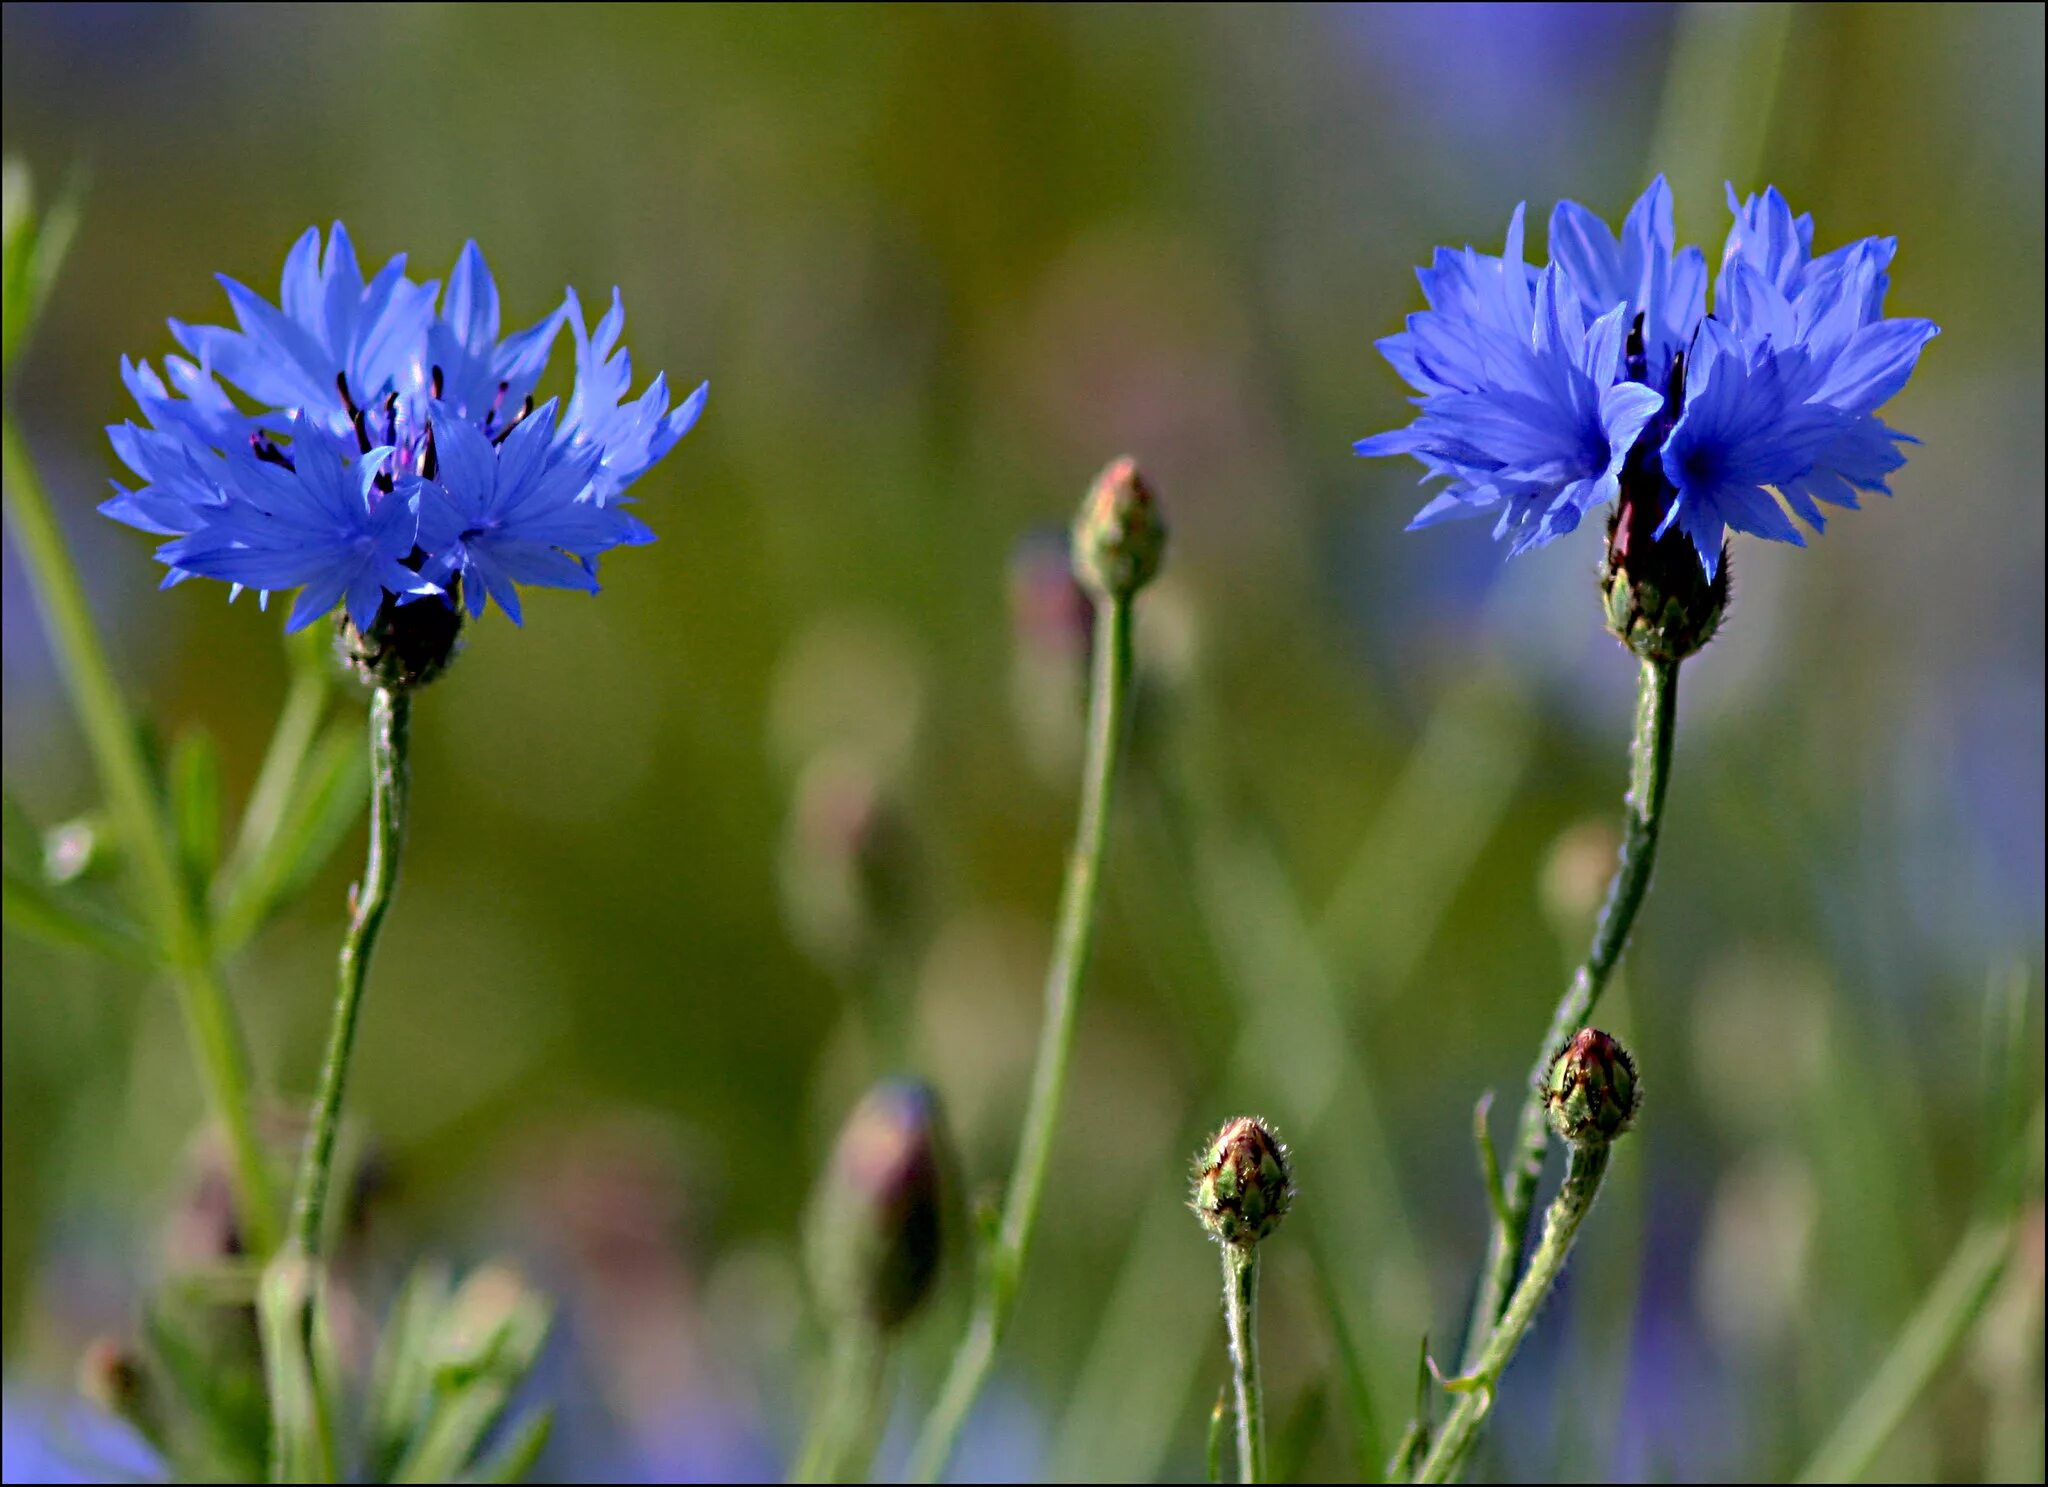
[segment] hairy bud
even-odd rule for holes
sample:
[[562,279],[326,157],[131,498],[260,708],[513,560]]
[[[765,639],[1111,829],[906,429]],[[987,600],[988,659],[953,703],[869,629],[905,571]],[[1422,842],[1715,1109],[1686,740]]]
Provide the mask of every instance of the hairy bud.
[[1292,1206],[1293,1188],[1287,1150],[1267,1125],[1256,1117],[1240,1117],[1229,1122],[1197,1158],[1193,1206],[1206,1229],[1222,1243],[1237,1245],[1252,1245],[1270,1234]]
[[1633,1061],[1618,1040],[1589,1026],[1574,1036],[1554,1058],[1543,1092],[1552,1127],[1563,1140],[1577,1146],[1602,1145],[1624,1134],[1640,1107],[1641,1094]]
[[1090,595],[1098,600],[1128,600],[1156,576],[1162,560],[1167,533],[1153,493],[1144,482],[1133,459],[1124,456],[1107,466],[1092,485],[1072,528],[1074,574]]

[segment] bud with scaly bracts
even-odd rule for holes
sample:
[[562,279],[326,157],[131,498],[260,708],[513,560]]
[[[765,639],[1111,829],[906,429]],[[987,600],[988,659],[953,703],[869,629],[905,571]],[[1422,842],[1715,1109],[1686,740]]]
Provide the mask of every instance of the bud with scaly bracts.
[[874,1086],[846,1120],[814,1203],[809,1238],[811,1273],[820,1299],[838,1317],[892,1331],[907,1321],[929,1296],[940,1262],[943,1244],[941,1121],[935,1092],[919,1080],[893,1077]]
[[344,610],[338,615],[335,650],[344,664],[365,686],[407,690],[426,685],[441,676],[459,652],[464,619],[461,606],[426,600],[401,604],[387,595],[368,631],[359,630]]
[[1159,571],[1167,534],[1154,495],[1140,476],[1135,460],[1125,456],[1112,462],[1097,478],[1084,501],[1073,528],[1074,575],[1096,600],[1128,600],[1147,584]]
[[[1625,464],[1608,526],[1608,543],[1600,571],[1607,627],[1643,661],[1678,662],[1702,649],[1717,633],[1730,597],[1729,556],[1725,540],[1711,577],[1704,570],[1692,540],[1670,520],[1677,493],[1662,463],[1661,446],[1683,407],[1686,380],[1685,357],[1681,353],[1670,368],[1667,402]],[[1641,361],[1642,329],[1640,318],[1627,343],[1632,366]]]
[[1270,1235],[1292,1205],[1293,1189],[1287,1150],[1267,1125],[1256,1117],[1240,1117],[1227,1124],[1197,1159],[1193,1206],[1207,1231],[1224,1244],[1249,1246]]
[[1589,1026],[1574,1036],[1555,1057],[1543,1093],[1552,1126],[1561,1139],[1577,1147],[1604,1145],[1625,1133],[1641,1105],[1641,1093],[1633,1061],[1618,1040]]

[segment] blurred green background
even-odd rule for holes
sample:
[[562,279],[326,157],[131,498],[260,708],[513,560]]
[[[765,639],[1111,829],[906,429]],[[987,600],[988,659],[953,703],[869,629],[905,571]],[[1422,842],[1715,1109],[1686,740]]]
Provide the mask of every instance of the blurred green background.
[[[1655,169],[1673,180],[1681,235],[1719,258],[1723,184],[1782,187],[1828,248],[1869,232],[1899,235],[1890,309],[1944,325],[1888,419],[1923,440],[1894,487],[1801,551],[1740,541],[1732,621],[1686,679],[1660,878],[1604,1022],[1637,1052],[1650,1103],[1563,1292],[1506,1382],[1485,1470],[1504,1477],[1765,1478],[1794,1470],[1861,1385],[1967,1225],[2040,1087],[2043,848],[2043,23],[2038,7],[187,7],[7,5],[4,140],[48,185],[89,166],[87,213],[14,396],[133,697],[167,734],[203,725],[246,792],[285,686],[278,622],[202,583],[158,595],[149,541],[92,515],[116,466],[100,426],[128,415],[116,362],[170,349],[163,318],[224,319],[216,269],[269,292],[293,236],[340,217],[369,263],[401,251],[429,278],[478,238],[518,323],[618,284],[640,375],[713,384],[704,422],[638,490],[661,542],[607,561],[603,596],[538,595],[520,632],[492,615],[417,713],[410,857],[373,978],[351,1107],[390,1176],[370,1220],[389,1251],[520,1256],[566,1305],[552,1387],[575,1400],[547,1470],[649,1476],[776,1473],[800,1425],[814,1348],[793,1238],[833,1126],[885,1059],[924,1072],[946,1097],[974,1194],[1000,1184],[1015,1136],[1072,797],[1077,649],[1042,546],[1110,456],[1137,455],[1173,522],[1168,578],[1141,606],[1145,692],[1055,1180],[1011,1344],[959,1462],[969,1476],[1194,1476],[1223,1357],[1209,1248],[1181,1203],[1187,1155],[1227,1115],[1262,1110],[1296,1146],[1301,1217],[1270,1246],[1266,1361],[1283,1463],[1342,1478],[1401,1428],[1419,1333],[1455,1334],[1485,1238],[1468,1114],[1489,1086],[1510,1106],[1597,893],[1618,811],[1633,665],[1599,627],[1591,530],[1509,565],[1480,525],[1406,534],[1414,471],[1351,457],[1350,441],[1403,421],[1403,388],[1372,346],[1421,303],[1410,269],[1441,242],[1495,250],[1512,205],[1574,196],[1616,222]],[[198,1095],[168,989],[10,936],[6,942],[0,1328],[11,1389],[63,1388],[87,1338],[128,1325],[190,1187]],[[2039,1205],[1987,1311],[1880,1459],[1900,1477],[2040,1479],[2042,1238]],[[266,1085],[297,1101],[316,1064],[354,837],[308,896],[230,969]],[[4,598],[6,783],[45,826],[91,808],[94,786],[11,549]],[[959,1265],[908,1350],[899,1427],[915,1419],[955,1336],[966,1285]]]

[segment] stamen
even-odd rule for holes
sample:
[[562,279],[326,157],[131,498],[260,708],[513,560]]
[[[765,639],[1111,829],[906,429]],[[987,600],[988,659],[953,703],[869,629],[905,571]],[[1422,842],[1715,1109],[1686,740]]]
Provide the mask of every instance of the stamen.
[[483,430],[487,435],[491,432],[503,402],[509,390],[509,380],[501,380],[497,387],[496,395],[483,420]]
[[262,462],[275,464],[295,474],[295,467],[292,457],[279,448],[265,432],[257,431],[249,434],[249,442],[253,456]]
[[353,422],[359,418],[359,410],[350,393],[347,380],[346,371],[341,371],[336,374],[336,384],[345,410]]
[[439,401],[443,395],[444,380],[442,367],[437,364],[432,367],[430,379],[431,393],[434,400]]
[[534,406],[534,397],[530,394],[525,398],[517,415],[500,431],[492,439],[493,444],[500,444],[532,413]]
[[366,454],[371,450],[372,444],[365,416],[362,410],[351,406],[349,410],[352,425],[356,434],[359,447],[359,453]]
[[434,480],[438,470],[438,461],[433,424],[430,419],[427,426],[420,466],[420,473],[423,479]]
[[396,415],[398,404],[398,395],[394,391],[387,393],[383,409],[385,417],[385,442],[390,445],[397,445],[396,422]]
[[1644,313],[1639,311],[1634,318],[1625,343],[1625,375],[1627,380],[1648,384],[1645,336],[1644,332],[1645,318]]

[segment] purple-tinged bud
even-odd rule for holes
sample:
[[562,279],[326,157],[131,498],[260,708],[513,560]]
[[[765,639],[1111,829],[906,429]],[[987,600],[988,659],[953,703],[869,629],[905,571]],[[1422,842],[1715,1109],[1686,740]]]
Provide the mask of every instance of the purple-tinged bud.
[[1730,557],[1725,541],[1712,579],[1707,576],[1691,539],[1675,526],[1656,536],[1675,496],[1654,449],[1631,454],[1609,522],[1607,547],[1600,574],[1605,617],[1609,630],[1642,660],[1675,663],[1703,648],[1718,631],[1730,598]]
[[387,593],[368,632],[358,630],[344,608],[338,611],[336,650],[342,662],[366,687],[408,691],[436,680],[459,654],[463,618],[457,595],[451,591],[446,602],[440,597],[424,597],[402,605]]
[[1207,1231],[1224,1244],[1249,1246],[1267,1237],[1289,1211],[1294,1197],[1288,1151],[1267,1125],[1256,1117],[1240,1117],[1229,1122],[1197,1157],[1193,1206]]
[[1128,600],[1156,576],[1162,560],[1167,533],[1154,495],[1144,482],[1133,459],[1125,457],[1112,462],[1095,480],[1076,518],[1072,533],[1074,574],[1089,594],[1098,600]]
[[943,1245],[943,1134],[936,1094],[921,1081],[893,1077],[874,1086],[846,1119],[815,1199],[808,1234],[812,1280],[822,1304],[841,1321],[862,1322],[886,1331],[902,1326],[928,1298],[939,1268]]
[[1641,1093],[1633,1060],[1617,1039],[1588,1026],[1575,1035],[1554,1058],[1543,1092],[1552,1127],[1562,1139],[1576,1146],[1603,1146],[1626,1132],[1641,1105]]

